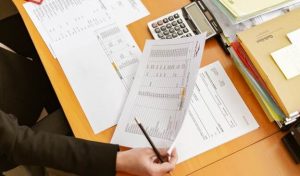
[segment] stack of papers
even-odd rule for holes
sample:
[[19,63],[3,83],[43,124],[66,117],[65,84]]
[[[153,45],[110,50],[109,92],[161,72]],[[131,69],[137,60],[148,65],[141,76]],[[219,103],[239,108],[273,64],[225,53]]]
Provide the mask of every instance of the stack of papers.
[[28,2],[23,5],[42,37],[54,57],[57,58],[94,132],[98,133],[116,124],[120,113],[135,75],[141,53],[133,38],[125,25],[143,17],[149,14],[143,5],[140,0],[79,0],[75,1],[63,0],[48,0],[39,5]]
[[140,121],[157,147],[169,148],[170,151],[175,146],[179,156],[179,162],[186,160],[210,149],[258,128],[258,125],[247,107],[236,90],[219,62],[216,62],[203,68],[198,73],[198,67],[204,45],[205,35],[181,39],[173,40],[168,40],[148,41],[145,46],[143,57],[138,69],[137,74],[129,94],[116,129],[111,142],[129,147],[151,147],[140,129],[134,120],[136,117]]
[[285,115],[275,101],[265,83],[253,65],[249,60],[248,56],[247,55],[240,44],[238,42],[234,42],[233,44],[232,42],[232,48],[229,49],[232,58],[237,68],[244,78],[250,88],[254,94],[260,105],[263,109],[267,116],[270,121],[283,121],[286,116]]
[[240,71],[243,75],[259,101],[269,118],[277,121],[280,127],[283,127],[297,120],[300,115],[299,110],[299,101],[300,97],[299,93],[300,81],[300,63],[299,42],[300,34],[299,29],[300,27],[299,22],[300,10],[298,9],[260,25],[254,27],[242,32],[238,33],[239,44],[238,42],[231,43],[232,49],[230,49],[233,58]]
[[236,41],[236,33],[243,31],[247,29],[263,23],[280,16],[283,15],[288,12],[300,7],[300,0],[292,0],[275,7],[263,13],[254,15],[255,16],[249,16],[241,18],[234,17],[232,13],[224,6],[220,2],[219,0],[203,0],[203,1],[208,8],[213,14],[221,28],[223,32],[222,34],[224,37],[224,41],[230,45],[230,43]]
[[298,0],[276,0],[274,1],[270,0],[266,1],[262,1],[256,0],[250,3],[245,0],[239,1],[240,0],[234,1],[230,0],[213,0],[214,4],[220,8],[225,15],[235,24],[251,19],[258,16],[278,10],[292,5],[299,2]]
[[280,5],[287,2],[292,1],[290,0],[262,0],[264,1],[258,0],[251,0],[251,2],[250,2],[247,0],[219,0],[231,13],[235,18],[241,18],[249,16],[255,16],[258,14],[260,14],[270,9]]

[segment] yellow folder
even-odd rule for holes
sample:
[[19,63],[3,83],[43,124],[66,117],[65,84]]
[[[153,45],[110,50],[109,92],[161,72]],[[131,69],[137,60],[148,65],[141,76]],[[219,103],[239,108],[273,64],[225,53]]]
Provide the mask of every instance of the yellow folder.
[[238,33],[238,37],[242,45],[249,56],[252,62],[266,83],[272,94],[276,100],[278,104],[285,114],[287,116],[291,116],[294,114],[299,112],[300,108],[300,76],[297,76],[291,79],[286,79],[280,69],[276,64],[271,55],[271,53],[278,50],[291,44],[287,36],[287,34],[300,28],[300,9],[288,13],[280,17],[274,19],[270,21],[254,27],[240,33]]

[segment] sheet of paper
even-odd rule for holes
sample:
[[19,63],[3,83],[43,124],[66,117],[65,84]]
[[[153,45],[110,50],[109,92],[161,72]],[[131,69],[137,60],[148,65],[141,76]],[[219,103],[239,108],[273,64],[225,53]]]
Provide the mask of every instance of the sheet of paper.
[[199,68],[203,50],[206,33],[202,35],[174,40],[155,40],[147,42],[144,51],[135,79],[127,99],[111,143],[117,143],[124,146],[133,147],[141,147],[150,146],[145,137],[142,133],[133,118],[138,118],[141,122],[151,138],[158,147],[171,147],[181,127],[192,93]]
[[56,42],[62,41],[77,35],[81,33],[88,33],[100,24],[109,23],[114,20],[108,15],[104,16],[101,14],[106,10],[99,1],[96,5],[97,11],[88,10],[90,6],[95,3],[94,1],[84,0],[69,1],[67,0],[48,0],[39,5],[29,2],[24,4],[24,7],[42,37],[47,46],[55,58],[56,56],[52,45]]
[[[148,10],[143,5],[140,0],[97,0],[99,1],[79,0],[74,1],[64,0],[48,0],[39,5],[29,2],[24,4],[24,7],[41,35],[44,41],[54,57],[56,57],[52,47],[53,43],[70,38],[71,37],[80,33],[89,32],[103,23],[117,22],[121,25],[126,25],[135,21],[149,14]],[[94,10],[89,9],[93,4],[95,6]]]
[[286,79],[290,79],[299,75],[300,73],[300,45],[293,44],[279,50],[272,53],[271,54],[274,60],[283,73],[285,75]]
[[[25,5],[27,10],[32,16],[33,21],[37,27],[43,28],[42,35],[50,39],[51,47],[59,61],[78,100],[89,121],[92,128],[95,133],[102,131],[116,124],[135,74],[141,53],[139,49],[126,27],[118,25],[102,6],[100,1],[96,0],[79,0],[75,1],[59,0],[46,0],[41,7],[33,5]],[[49,12],[52,8],[53,11]]]
[[249,15],[260,12],[267,9],[270,9],[275,6],[291,1],[292,0],[263,0],[265,1],[257,0],[252,0],[249,4],[247,0],[218,0],[236,17],[240,17]]
[[300,29],[297,30],[287,34],[288,37],[292,44],[295,44],[300,45]]
[[147,9],[140,0],[101,0],[103,4],[110,13],[119,23],[123,25],[127,25],[144,17],[149,15],[149,11]]
[[251,113],[245,104],[219,62],[215,62],[200,69],[194,90],[189,109],[181,130],[176,141],[176,147],[179,158],[178,162],[181,162],[229,141],[247,133],[259,127]]

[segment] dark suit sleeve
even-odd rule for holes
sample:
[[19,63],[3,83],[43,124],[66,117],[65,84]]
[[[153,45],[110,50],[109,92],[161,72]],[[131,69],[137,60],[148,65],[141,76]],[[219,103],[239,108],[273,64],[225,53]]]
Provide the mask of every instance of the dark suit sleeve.
[[82,140],[69,137],[63,136],[42,132],[33,132],[30,128],[23,126],[19,126],[13,115],[6,115],[4,112],[0,111],[0,155],[5,156],[9,160],[17,164],[36,165],[44,166],[78,174],[91,176],[96,175],[115,175],[116,165],[116,155],[119,149],[117,145],[99,143]]

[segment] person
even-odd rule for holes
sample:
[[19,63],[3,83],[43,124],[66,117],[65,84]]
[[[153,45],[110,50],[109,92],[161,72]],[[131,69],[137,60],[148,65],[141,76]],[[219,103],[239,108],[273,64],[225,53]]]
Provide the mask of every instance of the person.
[[[136,175],[163,175],[174,169],[177,159],[177,155],[175,149],[169,157],[165,149],[160,149],[160,153],[168,159],[163,163],[158,163],[156,156],[151,148],[138,148],[125,151],[119,151],[119,145],[101,143],[74,138],[66,120],[44,70],[20,16],[18,15],[0,21],[0,42],[17,52],[16,53],[0,48],[0,174],[19,165],[36,165],[49,167],[81,175],[86,175],[90,176],[97,175],[115,175],[117,171],[124,172]],[[51,126],[47,122],[44,128],[40,128],[40,122],[36,122],[43,107],[45,107],[49,114],[45,119],[58,119],[59,123],[58,128]]]

